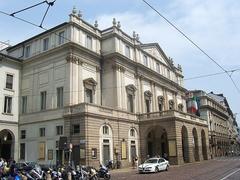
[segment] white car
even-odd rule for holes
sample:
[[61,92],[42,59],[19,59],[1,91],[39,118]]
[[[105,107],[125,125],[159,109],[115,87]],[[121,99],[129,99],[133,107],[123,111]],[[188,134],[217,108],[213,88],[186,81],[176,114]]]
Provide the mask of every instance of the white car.
[[151,158],[147,160],[142,164],[138,166],[138,172],[141,173],[156,172],[163,171],[163,170],[167,171],[169,167],[169,161],[168,161],[163,158]]

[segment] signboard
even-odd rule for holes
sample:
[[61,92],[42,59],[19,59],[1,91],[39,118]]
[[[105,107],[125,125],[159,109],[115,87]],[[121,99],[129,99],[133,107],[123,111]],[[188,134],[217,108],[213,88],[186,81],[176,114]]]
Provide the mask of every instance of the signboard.
[[121,152],[122,156],[122,159],[127,159],[127,152],[126,141],[122,141],[121,144],[122,149],[121,150],[122,154]]
[[169,149],[169,156],[176,156],[177,155],[176,150],[176,140],[170,140],[168,141]]
[[39,145],[39,159],[42,160],[40,159],[45,159],[45,142],[40,142]]

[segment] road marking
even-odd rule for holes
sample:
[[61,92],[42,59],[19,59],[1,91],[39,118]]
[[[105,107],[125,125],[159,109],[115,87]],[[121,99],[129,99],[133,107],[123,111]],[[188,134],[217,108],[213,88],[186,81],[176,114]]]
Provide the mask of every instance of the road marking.
[[240,168],[235,171],[229,174],[221,179],[219,180],[224,180],[231,176],[237,172],[240,171]]

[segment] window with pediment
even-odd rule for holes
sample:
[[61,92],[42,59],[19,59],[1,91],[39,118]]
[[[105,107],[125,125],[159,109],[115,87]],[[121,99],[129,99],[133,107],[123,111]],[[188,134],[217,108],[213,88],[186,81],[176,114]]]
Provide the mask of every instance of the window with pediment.
[[180,103],[178,105],[178,111],[182,111],[183,113],[183,105],[184,104]]
[[159,111],[163,111],[164,99],[164,97],[162,96],[158,96],[158,107]]
[[85,100],[86,103],[94,103],[94,98],[97,82],[92,78],[87,78],[89,79],[85,79],[84,82],[83,80],[84,84]]
[[134,109],[135,105],[134,107],[135,95],[136,87],[132,84],[126,86],[127,102],[127,109],[128,111],[133,113],[134,111]]
[[174,101],[173,100],[169,100],[169,110],[174,110]]
[[151,112],[151,108],[152,94],[150,91],[145,91],[144,94],[145,101],[146,113],[150,113]]

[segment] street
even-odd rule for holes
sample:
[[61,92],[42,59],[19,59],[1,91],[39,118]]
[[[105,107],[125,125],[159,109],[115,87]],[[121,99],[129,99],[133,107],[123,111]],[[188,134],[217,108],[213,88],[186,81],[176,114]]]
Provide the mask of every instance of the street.
[[197,163],[193,163],[180,166],[174,166],[170,167],[169,171],[165,172],[161,172],[154,174],[138,174],[137,170],[136,169],[132,170],[128,170],[128,172],[118,171],[112,172],[112,179],[115,180],[146,180],[147,178],[153,180],[163,179],[172,180],[188,180],[192,179],[197,180],[240,180],[240,157],[225,157],[223,158],[218,158],[213,160],[205,161]]

